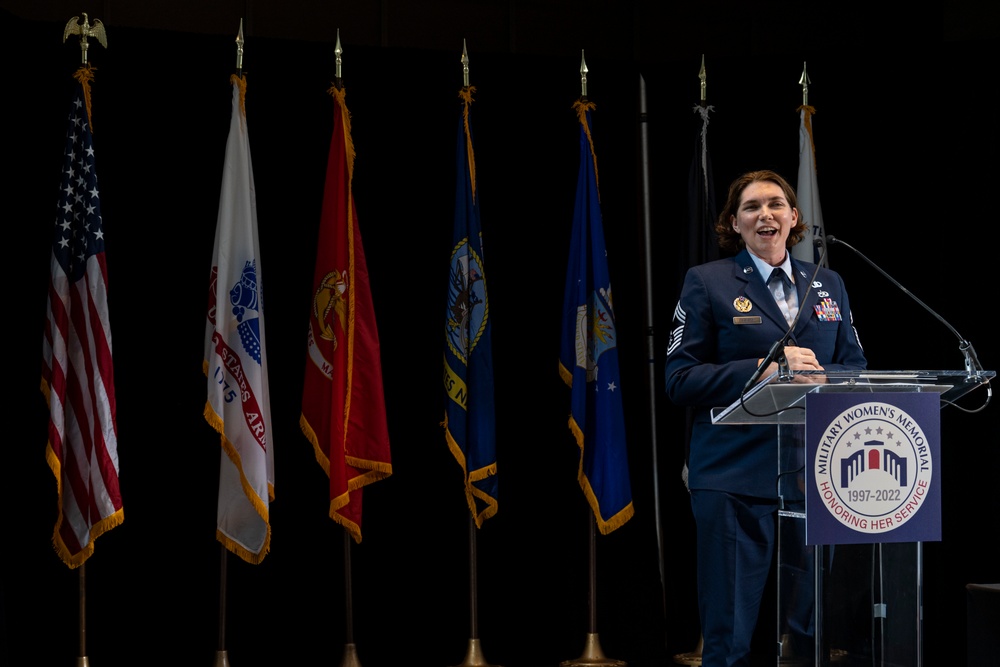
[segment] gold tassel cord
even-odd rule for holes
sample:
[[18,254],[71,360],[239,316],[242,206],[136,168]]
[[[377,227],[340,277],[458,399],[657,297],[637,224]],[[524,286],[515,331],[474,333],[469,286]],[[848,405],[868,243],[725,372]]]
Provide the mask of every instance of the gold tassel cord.
[[245,100],[246,94],[246,86],[247,84],[245,75],[239,76],[233,74],[230,78],[231,82],[239,87],[240,95],[239,94],[240,105],[241,117],[246,118]]
[[90,125],[92,135],[94,132],[94,126],[92,121],[91,106],[91,93],[90,86],[94,78],[94,73],[97,69],[92,67],[88,63],[77,70],[73,76],[81,85],[83,90],[88,122]]
[[462,89],[459,93],[459,97],[463,99],[464,103],[463,117],[464,127],[467,149],[467,155],[471,184],[471,189],[473,200],[475,202],[476,194],[475,163],[471,131],[469,123],[469,110],[472,102],[474,101],[473,94],[477,90],[473,85]]
[[345,139],[345,149],[348,172],[348,190],[350,192],[353,178],[353,168],[355,157],[355,151],[351,134],[351,117],[345,102],[346,94],[346,89],[332,86],[327,92],[336,99],[343,112],[342,117]]
[[804,111],[803,122],[808,133],[813,154],[814,166],[815,169],[815,146],[813,138],[813,134],[811,124],[811,118],[816,112],[815,108],[809,105],[803,105],[798,107],[797,111]]
[[[578,118],[587,136],[591,154],[594,165],[595,181],[599,187],[599,179],[597,165],[597,160],[592,137],[586,115],[588,111],[594,110],[597,106],[592,102],[582,99],[575,101],[573,106],[577,112]],[[598,186],[598,199],[600,196]]]

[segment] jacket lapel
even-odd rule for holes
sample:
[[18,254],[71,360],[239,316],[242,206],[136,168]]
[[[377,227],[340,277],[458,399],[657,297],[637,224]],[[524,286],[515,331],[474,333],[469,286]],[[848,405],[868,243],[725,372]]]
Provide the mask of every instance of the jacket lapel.
[[807,324],[810,318],[811,312],[818,299],[817,290],[812,287],[810,280],[812,276],[812,271],[807,271],[805,267],[792,257],[792,268],[796,278],[796,287],[799,305],[799,310],[807,309],[806,312],[802,312],[798,319],[794,333],[801,331]]

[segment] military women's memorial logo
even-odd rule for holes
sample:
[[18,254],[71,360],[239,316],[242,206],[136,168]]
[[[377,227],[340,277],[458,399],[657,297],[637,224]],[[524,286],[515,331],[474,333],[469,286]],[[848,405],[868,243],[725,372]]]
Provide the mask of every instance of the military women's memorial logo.
[[936,394],[914,393],[847,394],[823,392],[807,396],[807,485],[807,544],[932,541],[940,539],[940,484],[936,467],[939,457],[939,398]]

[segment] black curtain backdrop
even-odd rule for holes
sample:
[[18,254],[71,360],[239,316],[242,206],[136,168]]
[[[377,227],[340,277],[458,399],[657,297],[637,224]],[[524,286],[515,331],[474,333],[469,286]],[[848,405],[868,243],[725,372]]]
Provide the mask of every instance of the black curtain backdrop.
[[[95,667],[135,664],[211,664],[217,647],[220,548],[215,538],[219,437],[205,422],[202,361],[208,276],[229,118],[237,15],[231,35],[108,26],[109,49],[93,44],[93,127],[108,257],[124,523],[98,539],[87,565],[87,653]],[[819,185],[826,230],[863,251],[972,340],[986,369],[999,367],[993,272],[997,137],[985,96],[991,50],[975,40],[894,47],[827,38],[817,49],[788,20],[717,55],[707,53],[710,146],[718,195],[742,171],[768,167],[796,180],[802,63],[808,62]],[[355,642],[363,665],[462,663],[470,637],[468,519],[459,469],[444,443],[441,353],[454,186],[455,125],[460,112],[461,40],[420,48],[355,46],[343,32],[345,85],[356,153],[354,188],[381,342],[394,475],[365,489],[363,542],[352,547]],[[569,396],[557,373],[559,320],[577,169],[580,49],[543,57],[529,51],[481,53],[469,42],[476,158],[494,334],[500,512],[477,533],[479,637],[487,660],[507,667],[554,665],[582,654],[588,624],[588,509],[576,479],[579,453],[567,428]],[[695,140],[701,48],[646,60],[628,52],[595,56],[584,42],[610,269],[614,281],[635,518],[611,535],[597,537],[597,629],[607,657],[660,665],[697,644],[692,520],[681,474],[685,413],[655,394],[657,470],[653,466],[648,364],[660,371],[679,283],[689,163]],[[340,663],[345,633],[343,531],[328,518],[328,481],[298,426],[313,261],[332,120],[333,28],[327,41],[246,35],[247,112],[258,207],[276,469],[272,551],[258,567],[229,557],[226,647],[233,666]],[[2,661],[8,664],[70,665],[76,658],[78,574],[57,559],[50,542],[57,511],[56,484],[45,462],[47,413],[39,382],[51,235],[72,75],[81,58],[77,42],[61,43],[64,21],[26,20],[5,11],[2,180],[9,267],[7,445],[1,462],[9,504],[2,538]],[[999,412],[994,404],[978,414],[942,410],[943,540],[924,545],[924,656],[964,664],[966,583],[1000,581],[996,553]],[[953,334],[844,247],[833,246],[829,264],[845,277],[871,369],[961,369],[963,360]],[[655,359],[647,358],[638,89],[641,76],[647,87]],[[666,551],[666,580],[659,577],[654,485],[658,478]],[[758,631],[761,656],[773,655],[773,601],[768,601]],[[786,30],[786,43],[753,45]],[[980,390],[962,404],[976,408],[986,397]]]

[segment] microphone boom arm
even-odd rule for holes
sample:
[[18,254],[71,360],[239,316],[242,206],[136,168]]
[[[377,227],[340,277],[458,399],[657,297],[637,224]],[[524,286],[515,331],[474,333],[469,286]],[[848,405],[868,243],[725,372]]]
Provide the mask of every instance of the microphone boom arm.
[[978,359],[972,344],[962,336],[951,324],[912,293],[884,270],[858,250],[846,242],[833,236],[825,236],[827,243],[844,245],[852,251],[869,265],[880,273],[938,320],[959,339],[959,349],[965,358],[965,370],[970,376],[984,370]]

